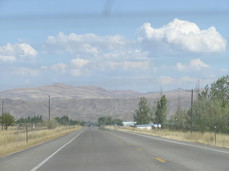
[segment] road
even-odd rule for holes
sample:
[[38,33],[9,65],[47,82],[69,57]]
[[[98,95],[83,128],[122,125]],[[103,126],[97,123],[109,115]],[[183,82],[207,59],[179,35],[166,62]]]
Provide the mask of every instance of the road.
[[198,144],[181,142],[145,135],[94,128],[86,128],[57,139],[34,147],[11,155],[0,159],[0,171],[7,171],[15,170],[20,171],[36,171],[34,170],[43,171],[91,171],[130,171],[150,171],[154,170],[159,171],[170,170],[168,171],[204,170],[213,171],[217,170],[220,171],[229,171],[229,149],[220,148]]

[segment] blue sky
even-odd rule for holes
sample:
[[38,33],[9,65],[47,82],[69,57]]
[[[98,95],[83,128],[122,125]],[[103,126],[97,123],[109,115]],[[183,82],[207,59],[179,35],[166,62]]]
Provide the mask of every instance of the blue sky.
[[159,1],[149,0],[112,0],[108,1],[104,0],[48,0],[23,0],[19,1],[13,0],[1,0],[0,5],[0,90],[27,87],[36,87],[49,84],[60,83],[76,86],[86,86],[91,85],[98,86],[108,89],[129,89],[142,92],[165,90],[180,88],[188,89],[195,88],[198,81],[202,87],[229,73],[229,52],[228,48],[229,32],[229,1],[225,0],[186,0],[163,0]]

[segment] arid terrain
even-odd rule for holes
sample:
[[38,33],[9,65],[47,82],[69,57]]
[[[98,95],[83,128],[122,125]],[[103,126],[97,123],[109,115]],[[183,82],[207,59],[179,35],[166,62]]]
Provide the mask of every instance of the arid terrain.
[[52,85],[44,86],[36,88],[27,88],[8,90],[0,92],[0,98],[4,99],[4,112],[8,112],[16,118],[31,116],[42,115],[43,119],[48,117],[49,95],[51,100],[51,117],[67,115],[72,119],[90,121],[96,121],[101,116],[110,116],[113,118],[118,118],[124,120],[132,120],[134,112],[138,107],[139,98],[143,96],[147,98],[150,107],[155,106],[162,93],[166,95],[168,101],[167,112],[168,117],[174,114],[179,104],[184,109],[188,109],[190,106],[190,93],[182,89],[172,90],[174,91],[141,93],[128,90],[108,90],[98,87],[91,86],[79,87],[70,86],[62,84],[54,84]]

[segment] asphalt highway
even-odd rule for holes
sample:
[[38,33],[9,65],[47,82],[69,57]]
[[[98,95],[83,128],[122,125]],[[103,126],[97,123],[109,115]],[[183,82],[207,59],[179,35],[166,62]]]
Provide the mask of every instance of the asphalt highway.
[[164,139],[162,138],[139,134],[102,129],[92,127],[86,128],[54,140],[14,154],[0,159],[0,171],[7,171],[15,170],[20,171],[53,171],[118,171],[162,171],[166,170],[173,171],[184,171],[188,170],[213,171],[217,170],[220,171],[229,171],[229,149],[213,147],[199,144],[182,142]]

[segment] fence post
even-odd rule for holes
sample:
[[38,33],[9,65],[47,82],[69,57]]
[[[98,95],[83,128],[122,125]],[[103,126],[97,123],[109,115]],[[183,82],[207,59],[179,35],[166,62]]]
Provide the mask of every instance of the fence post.
[[26,122],[26,141],[28,145],[28,127]]

